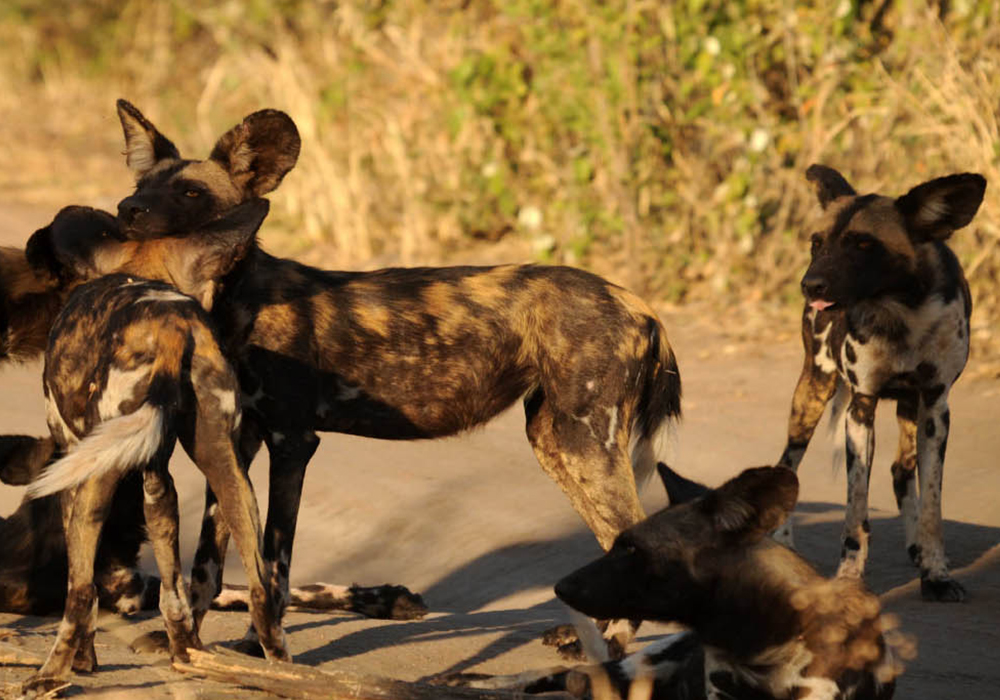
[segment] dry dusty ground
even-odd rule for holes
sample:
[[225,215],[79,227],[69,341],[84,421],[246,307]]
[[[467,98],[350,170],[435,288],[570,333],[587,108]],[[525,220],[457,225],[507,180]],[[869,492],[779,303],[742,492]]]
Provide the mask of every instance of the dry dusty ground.
[[[560,663],[555,653],[538,641],[542,630],[567,618],[550,591],[557,578],[598,554],[598,547],[554,484],[539,469],[523,435],[521,411],[517,407],[476,433],[444,441],[398,444],[333,435],[325,436],[307,477],[292,572],[293,582],[402,583],[423,594],[433,613],[416,622],[371,621],[348,615],[293,613],[286,618],[292,652],[300,663],[412,680],[446,671],[510,672]],[[995,698],[1000,694],[1000,381],[965,379],[954,389],[944,505],[946,544],[956,574],[971,593],[967,604],[949,605],[920,602],[916,574],[903,550],[901,525],[895,511],[888,469],[895,443],[894,411],[883,408],[879,416],[877,463],[871,484],[873,538],[868,581],[919,643],[919,654],[900,681],[897,697],[910,699]],[[771,342],[735,343],[710,330],[707,319],[688,313],[663,314],[681,365],[685,397],[675,466],[685,474],[715,485],[745,466],[772,463],[782,451],[789,399],[802,361],[795,328],[782,328]],[[147,697],[197,697],[201,690],[222,688],[176,675],[161,657],[131,654],[126,645],[142,632],[160,627],[156,616],[127,621],[106,615],[98,636],[99,674],[75,678],[78,692]],[[837,560],[844,499],[844,474],[831,471],[830,447],[821,430],[801,469],[801,500],[796,514],[799,551],[829,574]],[[0,404],[0,431],[39,433],[45,430],[38,365],[0,371],[4,399]],[[190,561],[201,512],[203,483],[196,469],[179,453],[173,470],[181,497],[183,554]],[[27,649],[44,655],[58,620],[0,615],[0,627],[13,629]],[[0,231],[8,243],[20,243],[52,213],[0,206]],[[247,618],[241,613],[210,613],[202,639],[209,643],[240,638]],[[0,667],[0,692],[31,674],[31,667]],[[0,514],[11,512],[21,497],[21,490],[0,486]],[[260,458],[251,471],[259,494],[266,499],[267,467]],[[650,512],[666,500],[656,483],[643,496]],[[230,553],[226,580],[241,582],[238,558]],[[651,639],[657,630],[644,626],[639,642]],[[261,697],[256,693],[233,689],[233,697]]]

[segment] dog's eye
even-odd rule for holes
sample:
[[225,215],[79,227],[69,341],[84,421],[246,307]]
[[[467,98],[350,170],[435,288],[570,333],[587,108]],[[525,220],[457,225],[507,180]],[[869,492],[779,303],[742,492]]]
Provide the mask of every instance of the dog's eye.
[[810,239],[811,243],[811,251],[814,255],[822,245],[823,240],[821,235],[817,233],[812,235]]
[[192,198],[196,198],[200,196],[201,192],[195,189],[189,189],[184,192],[186,197]]
[[855,242],[855,246],[860,250],[869,250],[873,245],[871,240],[866,238],[859,237]]

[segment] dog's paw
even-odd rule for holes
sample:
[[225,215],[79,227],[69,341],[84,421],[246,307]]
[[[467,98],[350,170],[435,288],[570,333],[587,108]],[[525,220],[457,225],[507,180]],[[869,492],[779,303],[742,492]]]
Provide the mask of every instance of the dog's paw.
[[407,620],[421,619],[427,614],[428,609],[421,596],[412,592],[404,586],[386,584],[372,587],[351,586],[349,591],[350,601],[350,610],[367,617],[376,619]]
[[926,576],[921,576],[921,594],[923,599],[928,601],[945,602],[961,602],[965,601],[967,594],[965,588],[957,581],[949,577],[941,579],[932,579]]
[[165,630],[155,630],[141,635],[131,642],[129,647],[134,653],[170,655],[170,646],[168,636]]
[[561,624],[544,631],[542,638],[542,643],[547,646],[559,647],[576,642],[578,642],[578,636],[575,627],[571,624]]
[[98,666],[93,638],[91,636],[88,641],[82,642],[74,657],[72,664],[72,668],[74,672],[84,674],[94,673]]

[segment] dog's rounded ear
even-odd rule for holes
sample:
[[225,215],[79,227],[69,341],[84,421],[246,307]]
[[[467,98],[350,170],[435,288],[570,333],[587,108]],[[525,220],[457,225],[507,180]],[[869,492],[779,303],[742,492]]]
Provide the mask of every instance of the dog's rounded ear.
[[983,199],[987,182],[980,174],[964,173],[934,179],[917,186],[896,200],[895,205],[903,218],[908,232],[913,239],[919,242],[947,239],[954,230],[964,227],[973,219]]
[[31,268],[37,273],[45,273],[57,278],[61,276],[62,268],[55,251],[51,224],[35,231],[28,240],[25,247],[25,256]]
[[153,124],[146,119],[141,112],[126,100],[120,98],[117,102],[117,111],[124,133],[126,162],[137,180],[141,178],[153,168],[156,164],[165,159],[180,159],[180,154],[174,144],[160,133]]
[[832,168],[818,164],[813,164],[806,170],[806,179],[815,185],[818,199],[822,208],[826,209],[830,202],[842,196],[853,196],[857,194],[853,188],[839,172]]
[[752,540],[761,539],[782,524],[794,508],[798,494],[798,481],[794,472],[784,467],[760,467],[747,470],[704,496],[699,505],[703,512],[710,516],[716,531]]
[[210,158],[223,166],[237,184],[243,186],[249,194],[259,197],[277,188],[283,178],[295,165],[301,148],[301,140],[297,129],[292,119],[281,110],[265,109],[248,115],[243,121],[221,136],[211,153]]

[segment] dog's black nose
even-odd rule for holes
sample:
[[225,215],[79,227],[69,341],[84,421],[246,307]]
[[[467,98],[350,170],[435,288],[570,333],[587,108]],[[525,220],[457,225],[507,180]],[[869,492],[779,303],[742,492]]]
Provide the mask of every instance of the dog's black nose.
[[119,203],[118,208],[118,220],[125,224],[132,224],[143,215],[149,212],[148,208],[129,198],[126,198]]
[[822,276],[813,274],[808,274],[801,280],[801,288],[804,295],[807,299],[819,299],[823,298],[827,295],[828,287],[826,280]]

